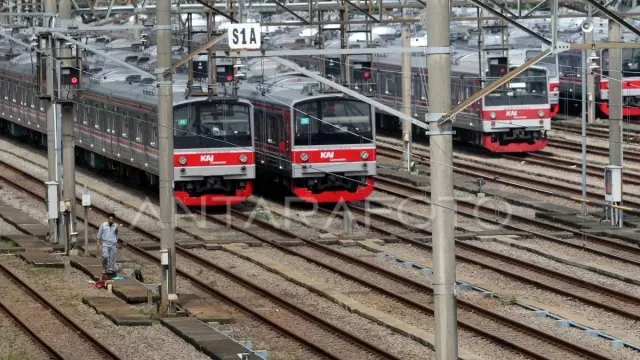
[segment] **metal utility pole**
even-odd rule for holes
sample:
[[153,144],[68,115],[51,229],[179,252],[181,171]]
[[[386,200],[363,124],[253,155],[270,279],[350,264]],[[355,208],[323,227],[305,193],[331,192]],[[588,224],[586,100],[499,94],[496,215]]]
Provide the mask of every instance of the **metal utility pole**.
[[[582,123],[582,128],[581,130],[582,136],[581,140],[582,144],[582,198],[586,200],[587,194],[587,170],[586,147],[587,137],[586,139],[587,107],[587,100],[589,95],[587,93],[587,85],[588,77],[582,74]],[[587,58],[587,51],[586,49],[581,52],[582,56],[582,71],[587,71],[588,74],[592,72],[588,71]],[[584,200],[581,204],[582,214],[587,215],[587,206]],[[583,39],[586,45],[587,43],[587,38],[589,33],[583,33]]]
[[[341,43],[341,48],[344,49],[350,48],[349,43],[349,27],[348,23],[349,19],[348,10],[348,5],[345,1],[343,4],[344,7],[340,10],[340,17],[341,23],[340,27]],[[342,85],[349,88],[350,80],[350,68],[349,59],[347,55],[341,55],[341,71]]]
[[175,223],[174,214],[175,205],[173,185],[173,155],[174,151],[173,138],[173,97],[172,72],[163,73],[172,66],[171,45],[171,0],[161,0],[156,3],[156,29],[158,58],[157,62],[158,108],[158,135],[160,206],[160,215],[162,224],[161,243],[161,251],[167,254],[161,264],[161,300],[159,312],[161,316],[165,316],[169,311],[169,294],[175,294],[175,231],[174,227]]
[[454,291],[456,276],[454,226],[455,211],[454,207],[453,176],[452,120],[441,122],[440,118],[451,111],[451,70],[450,27],[450,2],[446,0],[434,0],[429,2],[426,13],[428,41],[427,54],[429,112],[427,116],[429,127],[431,159],[431,197],[433,220],[433,254],[434,274],[433,278],[435,314],[435,340],[436,360],[458,359],[457,327],[457,312]]
[[[55,66],[53,58],[54,52],[53,48],[55,43],[51,37],[47,37],[45,46],[47,55],[46,62],[46,86],[47,94],[50,98],[47,107],[47,148],[48,170],[48,182],[59,182],[58,175],[58,165],[56,150],[56,143],[57,137],[56,130],[57,104],[54,97],[54,70]],[[45,12],[49,14],[45,19],[45,27],[54,27],[55,15],[57,8],[56,0],[46,0],[45,5]],[[49,226],[50,241],[55,244],[59,243],[58,223],[57,219],[49,219]],[[58,195],[61,194],[58,187]]]
[[[609,48],[609,105],[610,109],[609,118],[609,165],[623,166],[623,117],[622,76],[622,49],[619,47]],[[621,43],[621,25],[611,19],[609,21],[609,42]],[[622,209],[617,209],[618,214],[617,219],[622,224],[623,214]],[[622,200],[621,203],[616,205],[622,205]]]
[[[412,115],[411,106],[411,88],[412,68],[411,53],[404,53],[402,56],[402,96],[403,112],[410,117]],[[403,155],[403,159],[407,167],[407,171],[411,171],[411,161],[412,123],[404,121],[402,125]],[[410,40],[411,32],[410,30],[411,24],[404,24],[402,34],[403,38],[402,43],[403,48],[410,48]],[[407,9],[403,9],[406,17]]]
[[[76,227],[75,216],[76,212],[75,169],[74,133],[73,114],[73,103],[66,103],[62,108],[62,145],[63,155],[63,179],[64,199],[70,203],[70,207],[66,225],[67,236],[65,239],[65,250],[69,250],[69,244],[76,241],[74,235]],[[69,21],[72,19],[71,12],[71,0],[61,0],[59,3],[59,19],[62,21]],[[72,49],[65,46],[61,46],[61,53],[63,60],[62,65],[77,68],[79,65],[72,61]],[[61,91],[61,96],[65,96],[69,97],[69,95]]]
[[[596,110],[595,107],[595,85],[594,72],[588,71],[586,75],[587,81],[587,108],[587,124],[594,124]],[[588,44],[592,44],[594,40],[594,32],[593,31],[586,33],[586,37],[585,42]],[[587,20],[593,23],[592,13],[593,11],[591,4],[588,8],[588,13]]]

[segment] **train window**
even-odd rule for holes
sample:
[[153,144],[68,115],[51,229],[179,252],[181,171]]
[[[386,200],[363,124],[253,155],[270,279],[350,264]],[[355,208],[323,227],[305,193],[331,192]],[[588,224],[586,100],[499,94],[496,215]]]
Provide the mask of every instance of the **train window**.
[[137,114],[136,116],[135,135],[135,141],[142,144],[144,143],[144,120],[141,115]]
[[174,110],[174,148],[191,148],[252,146],[252,139],[250,117],[251,106],[241,103],[235,103],[230,101],[225,103],[201,102],[180,106]]
[[103,112],[100,108],[96,103],[92,103],[89,107],[93,110],[95,114],[94,119],[94,128],[98,130],[102,129],[102,124]]
[[106,133],[109,134],[113,131],[112,130],[113,126],[112,126],[114,115],[112,112],[110,112],[107,105],[106,104],[104,108],[99,111],[103,114],[104,122],[104,128]]
[[267,132],[267,142],[270,144],[278,144],[281,139],[280,134],[279,127],[281,127],[280,117],[281,118],[280,114],[269,113],[265,113],[266,124]]
[[359,101],[339,98],[337,99],[327,99],[299,104],[295,106],[295,145],[301,146],[308,145],[347,144],[357,144],[372,141],[372,118],[370,105]]

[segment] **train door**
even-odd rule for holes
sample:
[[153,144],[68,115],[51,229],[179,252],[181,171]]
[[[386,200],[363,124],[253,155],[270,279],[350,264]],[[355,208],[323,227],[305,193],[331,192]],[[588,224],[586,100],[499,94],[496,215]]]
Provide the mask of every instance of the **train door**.
[[254,107],[254,133],[256,164],[261,164],[265,163],[267,157],[265,153],[266,149],[265,145],[267,136],[266,132],[266,128],[264,112],[262,108]]
[[150,130],[149,135],[149,146],[151,151],[148,156],[149,160],[149,167],[156,170],[156,174],[159,167],[157,153],[158,145],[158,120],[156,114],[154,114],[149,117],[149,124]]
[[88,147],[90,146],[91,142],[91,123],[90,125],[91,120],[99,110],[99,109],[93,107],[93,101],[84,101],[86,102],[82,105],[83,113],[81,124],[81,130],[80,134],[82,142]]
[[115,154],[113,153],[117,151],[117,142],[115,142],[116,139],[114,135],[115,133],[115,127],[114,120],[115,114],[108,110],[108,105],[105,104],[103,110],[102,110],[104,118],[105,127],[104,136],[104,146],[106,150],[105,152],[112,158]]
[[8,119],[9,109],[9,87],[10,83],[6,80],[3,80],[0,85],[2,90],[1,109],[0,114],[1,112],[3,119]]
[[131,132],[133,143],[133,157],[136,163],[144,164],[147,163],[146,154],[146,149],[144,145],[145,143],[144,124],[142,116],[138,111],[133,110],[129,113],[134,116],[130,117],[133,121]]
[[92,134],[94,149],[95,152],[101,155],[105,155],[106,151],[105,141],[104,136],[105,125],[104,124],[105,112],[102,104],[96,102],[91,105],[95,110],[95,115],[93,119],[93,125],[91,130]]
[[133,159],[132,146],[130,130],[131,119],[127,115],[127,108],[120,106],[115,108],[114,114],[117,113],[118,115],[118,123],[120,126],[120,152],[123,159],[129,160]]

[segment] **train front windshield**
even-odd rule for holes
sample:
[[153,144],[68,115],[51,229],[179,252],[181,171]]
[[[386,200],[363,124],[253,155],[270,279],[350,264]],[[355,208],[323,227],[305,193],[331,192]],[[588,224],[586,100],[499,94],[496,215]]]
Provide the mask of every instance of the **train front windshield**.
[[[640,77],[640,49],[622,49],[622,77]],[[609,76],[609,67],[610,69],[609,60],[609,49],[602,50],[602,58],[601,58],[603,65],[602,70],[603,76]]]
[[184,105],[174,109],[174,149],[237,147],[249,147],[253,144],[251,138],[250,105],[234,103],[210,103],[205,102]]
[[321,99],[297,104],[295,108],[295,145],[299,146],[318,145],[338,145],[371,143],[373,135],[372,128],[372,115],[370,105],[357,100],[333,99]]
[[[548,72],[549,77],[558,77],[557,71],[556,56],[554,55],[550,55],[545,57],[537,63],[537,66],[541,66],[546,68]],[[541,52],[541,50],[526,50],[526,61],[527,61],[534,57],[539,55]]]
[[[549,103],[548,92],[548,85],[547,72],[543,69],[534,69],[530,68],[504,85],[495,90],[484,98],[485,106],[532,105]],[[497,79],[487,78],[491,82]]]

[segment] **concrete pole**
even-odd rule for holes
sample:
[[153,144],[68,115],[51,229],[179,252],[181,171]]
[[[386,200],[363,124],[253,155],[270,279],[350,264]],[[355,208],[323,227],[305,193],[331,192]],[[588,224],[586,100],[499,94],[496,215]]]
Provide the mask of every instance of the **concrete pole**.
[[[582,181],[582,198],[586,200],[587,194],[587,172],[586,145],[587,138],[586,136],[587,110],[587,102],[588,98],[587,91],[587,87],[588,77],[582,74],[582,132]],[[582,67],[583,71],[592,72],[587,70],[588,69],[587,60],[587,53],[591,50],[585,50],[581,52],[582,54]],[[586,202],[582,202],[581,206],[582,212],[585,216],[587,213],[587,207]],[[587,32],[583,36],[584,43],[587,43]]]
[[[56,139],[56,118],[57,105],[53,97],[54,87],[54,69],[55,67],[53,59],[53,45],[55,42],[49,37],[45,44],[47,57],[46,63],[47,65],[46,73],[47,81],[47,93],[51,98],[47,105],[47,148],[48,170],[48,181],[59,181],[57,174]],[[58,221],[52,218],[49,222],[49,227],[50,241],[53,243],[59,243],[58,228]],[[45,5],[45,12],[53,14],[57,12],[57,7],[56,0],[46,0]],[[54,16],[46,16],[44,26],[48,27],[53,25]],[[60,185],[58,185],[58,196],[60,193]]]
[[[411,101],[411,77],[412,73],[411,68],[412,61],[411,60],[412,53],[404,53],[402,56],[402,96],[403,112],[409,116],[412,116]],[[407,171],[411,171],[411,152],[412,130],[412,124],[404,120],[402,124],[403,156],[403,160],[407,167]],[[410,47],[410,39],[411,33],[409,24],[403,24],[402,43],[403,48],[407,48]]]
[[450,21],[450,5],[448,0],[434,0],[429,2],[426,13],[427,19],[428,49],[427,57],[429,110],[431,165],[431,193],[433,232],[433,255],[434,273],[433,278],[435,314],[435,347],[437,360],[449,360],[458,358],[457,332],[457,312],[454,291],[456,274],[455,255],[454,222],[455,216],[453,194],[453,156],[451,131],[453,127],[450,120],[438,126],[439,117],[451,110]]
[[[610,108],[609,121],[609,165],[615,165],[622,166],[623,162],[623,117],[622,76],[622,48],[609,48],[609,104]],[[609,22],[609,42],[621,42],[621,25],[610,19]],[[618,209],[616,218],[621,224],[623,217],[622,210]]]
[[[76,212],[75,169],[74,132],[73,118],[74,114],[73,104],[65,104],[62,109],[62,139],[63,179],[64,199],[70,201],[70,207],[69,222],[67,228],[69,234],[75,233],[76,225],[76,220],[75,216]],[[61,0],[59,3],[59,20],[71,20],[71,0]],[[63,65],[75,67],[80,66],[67,58],[72,57],[72,50],[66,47],[61,47],[61,54],[64,59]],[[75,241],[75,237],[67,236],[66,240],[67,250],[69,247],[69,243]]]
[[173,183],[173,155],[174,151],[173,140],[173,97],[172,74],[162,75],[165,70],[171,67],[172,63],[171,50],[171,0],[161,0],[156,3],[156,22],[158,54],[157,68],[158,72],[157,82],[159,87],[158,96],[158,115],[159,165],[160,215],[162,224],[161,249],[169,252],[169,270],[160,268],[162,281],[161,294],[160,315],[165,316],[169,311],[168,295],[175,293],[175,224],[174,213],[175,205]]

